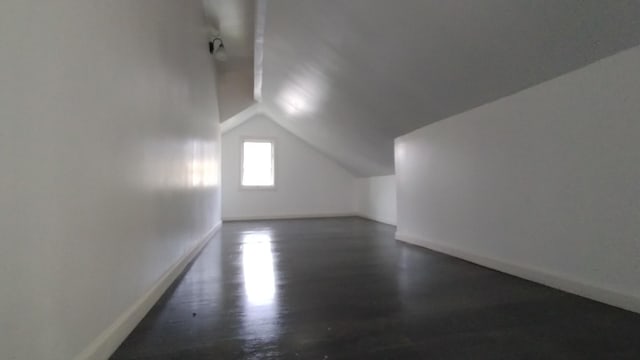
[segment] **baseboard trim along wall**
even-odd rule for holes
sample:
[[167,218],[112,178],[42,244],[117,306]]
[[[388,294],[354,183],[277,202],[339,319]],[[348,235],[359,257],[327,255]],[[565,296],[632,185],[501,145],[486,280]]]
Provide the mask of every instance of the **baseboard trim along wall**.
[[583,281],[570,278],[561,274],[553,273],[539,268],[524,266],[497,259],[475,254],[466,250],[448,245],[397,232],[396,239],[404,242],[423,247],[477,264],[486,267],[567,292],[617,307],[634,312],[640,313],[640,298],[635,296],[606,288],[607,287],[587,283]]
[[377,218],[375,218],[366,214],[359,213],[356,216],[372,221],[392,226],[396,226],[395,221],[387,219]]
[[256,216],[234,217],[223,217],[223,222],[244,221],[256,221],[277,220],[300,219],[326,218],[341,217],[358,217],[359,215],[355,213],[320,213],[322,214],[288,215],[276,215]]
[[166,271],[158,281],[135,303],[123,313],[88,346],[87,348],[74,358],[74,360],[105,360],[109,358],[154,305],[171,285],[182,273],[190,262],[193,261],[208,242],[217,232],[223,224],[220,222],[213,228],[189,251],[184,255]]

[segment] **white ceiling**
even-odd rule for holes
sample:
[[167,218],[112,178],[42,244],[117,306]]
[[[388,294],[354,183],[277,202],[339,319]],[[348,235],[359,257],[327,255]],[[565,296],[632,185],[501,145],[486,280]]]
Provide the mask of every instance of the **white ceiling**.
[[205,13],[209,25],[219,31],[219,36],[223,39],[228,58],[225,62],[216,61],[220,119],[225,120],[254,103],[254,43],[256,30],[255,25],[256,8],[255,0],[203,0]]
[[233,63],[235,58],[253,57],[255,24],[254,20],[255,14],[255,0],[203,0],[204,7],[206,16],[210,25],[219,31],[224,41],[227,52],[229,56],[229,63]]
[[[573,70],[640,43],[640,0],[454,0],[258,0],[258,10],[266,3],[263,55],[262,70],[262,102],[233,118],[229,125],[258,112],[266,113],[276,121],[359,176],[369,176],[393,173],[393,139],[412,130],[510,94]],[[235,3],[222,0],[206,0],[213,3]]]

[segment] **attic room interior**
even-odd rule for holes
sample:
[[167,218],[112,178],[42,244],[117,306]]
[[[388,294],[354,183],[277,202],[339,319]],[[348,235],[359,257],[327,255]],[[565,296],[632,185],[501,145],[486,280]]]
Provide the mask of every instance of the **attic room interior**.
[[297,359],[640,359],[640,0],[331,0],[267,0],[45,1],[3,0],[0,4],[0,224],[0,360]]

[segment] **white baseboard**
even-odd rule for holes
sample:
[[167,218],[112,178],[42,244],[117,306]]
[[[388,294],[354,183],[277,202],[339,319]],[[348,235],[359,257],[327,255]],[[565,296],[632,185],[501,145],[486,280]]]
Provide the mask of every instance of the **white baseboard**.
[[288,215],[284,214],[259,216],[253,216],[231,217],[223,217],[223,221],[246,221],[269,220],[276,220],[299,219],[326,218],[341,217],[354,217],[359,215],[352,213],[322,213],[318,214],[302,214]]
[[199,253],[213,236],[219,230],[222,223],[218,223],[189,251],[184,255],[166,271],[158,281],[135,303],[123,313],[107,328],[84,349],[74,360],[107,360],[137,325],[182,272],[186,267]]
[[640,297],[613,290],[601,285],[590,284],[584,281],[572,278],[563,274],[554,273],[544,269],[521,265],[476,254],[466,250],[448,245],[397,232],[395,239],[426,248],[462,259],[483,266],[564,291],[587,298],[634,312],[640,313]]
[[396,226],[396,222],[393,220],[388,219],[376,218],[366,214],[360,213],[359,212],[356,216],[369,220],[376,222],[382,223],[387,225]]

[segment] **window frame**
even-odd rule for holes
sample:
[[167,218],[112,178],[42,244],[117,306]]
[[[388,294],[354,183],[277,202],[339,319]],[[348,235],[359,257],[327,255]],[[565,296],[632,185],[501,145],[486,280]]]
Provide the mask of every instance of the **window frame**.
[[[276,151],[277,153],[276,139],[271,137],[265,137],[252,136],[248,137],[242,137],[240,140],[240,164],[239,185],[241,190],[276,190],[277,182],[277,170]],[[271,157],[273,176],[273,185],[243,185],[244,165],[244,144],[247,142],[270,143],[272,147],[272,157]]]

